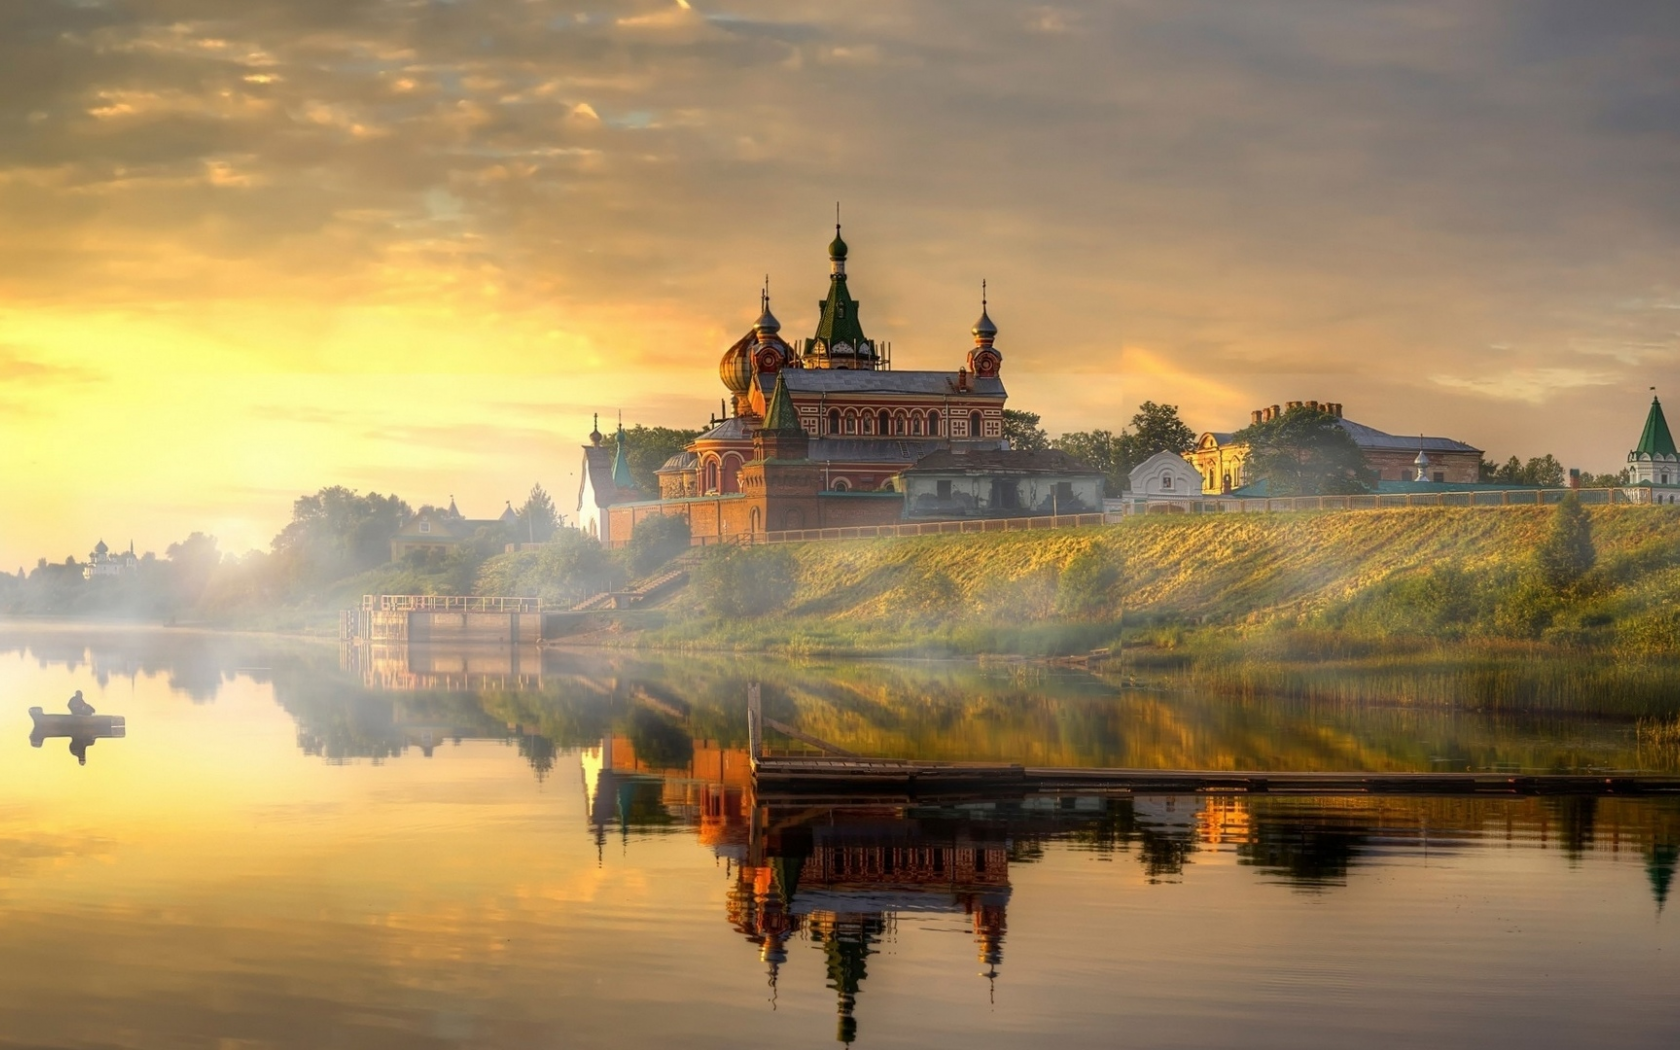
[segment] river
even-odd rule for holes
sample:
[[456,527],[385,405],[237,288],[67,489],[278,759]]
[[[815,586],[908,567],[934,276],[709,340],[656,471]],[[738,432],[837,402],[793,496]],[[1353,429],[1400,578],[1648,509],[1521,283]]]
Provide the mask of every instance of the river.
[[[1373,770],[1503,768],[1541,771],[1652,768],[1626,724],[1371,705],[1320,706],[1199,696],[1081,672],[968,664],[807,663],[586,652],[341,652],[335,645],[179,631],[0,624],[0,1047],[445,1047],[866,1046],[1412,1047],[1673,1046],[1680,1038],[1680,930],[1666,908],[1680,861],[1680,802],[1633,798],[1447,799],[1186,796],[980,800],[936,805],[759,804],[746,771],[745,685],[762,682],[767,713],[816,736],[868,754],[1106,766]],[[121,737],[32,739],[28,706],[59,710],[77,688],[102,713],[126,718]]]

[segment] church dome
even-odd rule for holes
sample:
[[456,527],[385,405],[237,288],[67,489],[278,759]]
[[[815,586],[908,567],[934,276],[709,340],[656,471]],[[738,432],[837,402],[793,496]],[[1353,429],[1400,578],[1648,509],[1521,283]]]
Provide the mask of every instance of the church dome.
[[836,227],[836,235],[829,246],[829,254],[832,259],[837,259],[842,260],[847,257],[848,247],[846,243],[841,237],[838,225]]
[[719,368],[720,379],[728,390],[737,395],[745,394],[751,386],[755,367],[751,351],[756,339],[756,332],[751,332],[729,348],[723,356]]

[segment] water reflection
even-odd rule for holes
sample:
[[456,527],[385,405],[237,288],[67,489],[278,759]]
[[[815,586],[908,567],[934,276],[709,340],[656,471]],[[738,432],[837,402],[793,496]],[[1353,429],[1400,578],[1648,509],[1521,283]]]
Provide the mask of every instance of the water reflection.
[[827,987],[836,995],[837,1039],[848,1044],[858,1037],[860,1002],[872,957],[906,915],[950,914],[965,917],[982,977],[993,983],[1001,976],[1012,889],[1011,866],[1036,863],[1056,844],[1108,858],[1131,856],[1149,883],[1178,882],[1191,876],[1198,859],[1227,854],[1261,879],[1315,895],[1343,887],[1360,871],[1404,858],[1442,859],[1491,843],[1557,850],[1571,866],[1595,850],[1641,857],[1656,910],[1662,912],[1680,864],[1680,800],[1579,797],[1512,798],[1280,797],[1221,795],[1054,797],[968,802],[949,806],[815,805],[754,799],[745,749],[693,738],[683,762],[647,761],[630,737],[614,735],[583,751],[581,766],[589,825],[599,850],[613,832],[627,844],[638,834],[687,831],[727,863],[726,921],[756,950],[774,1001],[790,949],[804,943],[822,955]]
[[[0,953],[10,963],[0,998],[10,1037],[32,1045],[317,1045],[336,1037],[370,1045],[526,1046],[557,1030],[580,1046],[758,1045],[832,1039],[872,1046],[1112,1045],[1117,1031],[1141,1045],[1371,1045],[1407,1031],[1436,1046],[1584,1044],[1660,1045],[1674,1030],[1675,929],[1664,911],[1680,862],[1680,805],[1670,799],[1185,796],[1035,797],[927,805],[840,805],[755,797],[745,756],[744,683],[760,679],[773,716],[863,751],[1112,764],[1330,763],[1423,769],[1449,745],[1466,761],[1619,763],[1634,756],[1624,726],[1470,718],[1446,712],[1266,705],[1123,688],[1088,675],[1002,677],[968,665],[817,665],[608,653],[400,652],[359,664],[332,647],[275,640],[39,632],[0,638],[0,690],[10,697],[62,697],[76,687],[147,728],[82,769],[24,749],[21,722],[0,743]],[[62,971],[89,975],[79,987],[60,988]]]

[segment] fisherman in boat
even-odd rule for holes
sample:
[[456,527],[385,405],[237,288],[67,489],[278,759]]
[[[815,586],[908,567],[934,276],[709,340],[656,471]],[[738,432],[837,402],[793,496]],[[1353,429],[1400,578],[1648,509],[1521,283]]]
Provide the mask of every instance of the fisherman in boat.
[[69,700],[68,704],[71,714],[78,717],[87,717],[95,714],[95,708],[84,699],[81,691],[77,690]]

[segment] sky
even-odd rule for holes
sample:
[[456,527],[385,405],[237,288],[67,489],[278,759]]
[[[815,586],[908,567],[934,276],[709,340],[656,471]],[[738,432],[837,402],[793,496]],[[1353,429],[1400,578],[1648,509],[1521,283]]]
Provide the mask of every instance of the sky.
[[541,482],[569,512],[590,421],[699,426],[718,405],[717,359],[754,319],[764,278],[789,338],[814,330],[838,200],[863,324],[903,368],[956,368],[987,281],[1012,406],[1040,413],[1049,432],[1123,426],[1141,400],[1172,402],[1196,431],[1238,428],[1257,406],[1316,398],[1382,430],[1458,437],[1499,458],[1548,454],[1590,471],[1618,470],[1640,430],[1653,386],[1680,399],[1680,14],[1672,0],[1116,0],[1036,6],[993,0],[642,0],[588,4],[540,0],[44,0],[0,5],[0,567],[85,555],[97,539],[158,551],[198,529],[233,551],[267,547],[297,496],[334,483],[491,517]]

